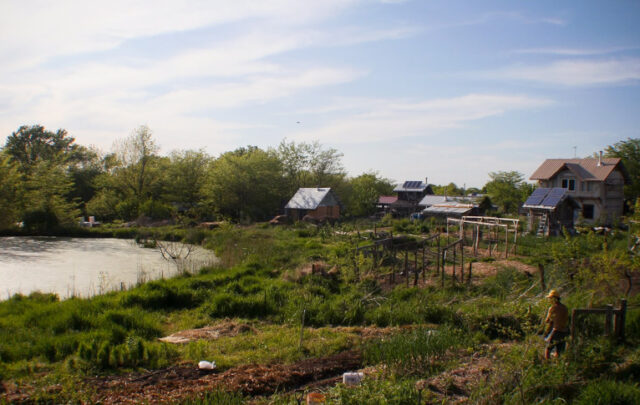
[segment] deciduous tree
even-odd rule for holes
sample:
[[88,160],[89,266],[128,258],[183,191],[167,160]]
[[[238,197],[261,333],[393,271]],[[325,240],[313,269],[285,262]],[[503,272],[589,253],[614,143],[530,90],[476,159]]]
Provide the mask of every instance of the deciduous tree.
[[640,196],[640,138],[629,138],[625,141],[621,141],[607,147],[605,151],[606,157],[616,157],[621,159],[630,179],[630,183],[624,187],[625,198],[631,199],[632,205]]
[[488,173],[491,179],[485,186],[488,194],[492,202],[499,206],[503,213],[516,213],[518,208],[531,192],[531,187],[522,181],[524,178],[522,174],[516,171],[501,171]]
[[250,147],[223,154],[212,163],[205,188],[207,195],[207,199],[218,215],[238,220],[261,220],[269,218],[278,212],[282,203],[284,184],[282,174],[283,168],[281,162],[273,152],[264,151],[255,147]]

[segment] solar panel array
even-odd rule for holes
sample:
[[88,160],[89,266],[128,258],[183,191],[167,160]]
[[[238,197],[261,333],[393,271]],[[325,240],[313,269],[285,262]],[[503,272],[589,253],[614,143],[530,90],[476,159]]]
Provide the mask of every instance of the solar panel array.
[[540,205],[549,192],[549,188],[538,188],[533,191],[533,192],[526,201],[525,204],[528,205]]
[[552,188],[550,192],[547,196],[543,201],[541,205],[551,207],[556,207],[558,204],[563,198],[567,191],[566,189],[562,188]]
[[403,185],[403,188],[410,189],[418,189],[422,187],[422,181],[405,181]]
[[525,205],[535,206],[552,207],[556,207],[563,199],[567,193],[567,189],[561,188],[555,187],[557,188],[539,188],[535,190],[530,197],[526,200]]

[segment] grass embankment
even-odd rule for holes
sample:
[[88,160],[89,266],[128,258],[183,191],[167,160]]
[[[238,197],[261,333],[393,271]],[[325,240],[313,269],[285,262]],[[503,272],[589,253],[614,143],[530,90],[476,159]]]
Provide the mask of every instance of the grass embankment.
[[[581,325],[591,332],[578,339],[562,362],[542,362],[541,322],[547,306],[537,278],[511,268],[503,268],[494,275],[469,285],[460,285],[382,288],[375,274],[366,274],[371,258],[360,257],[360,275],[354,271],[352,249],[362,235],[306,226],[270,228],[265,226],[235,227],[228,225],[213,231],[166,228],[158,231],[136,230],[130,236],[181,239],[213,249],[221,260],[219,266],[167,280],[152,281],[131,290],[85,299],[71,299],[60,302],[53,295],[16,296],[0,303],[0,377],[6,386],[27,385],[31,400],[88,400],[91,387],[77,388],[85,376],[159,368],[185,361],[194,363],[202,359],[215,360],[221,369],[252,363],[293,362],[306,358],[327,356],[351,348],[363,353],[364,365],[376,369],[362,386],[348,389],[340,384],[325,392],[333,403],[407,403],[418,398],[452,399],[460,389],[453,380],[445,383],[449,391],[417,390],[416,383],[463,366],[464,360],[475,354],[490,356],[493,371],[464,388],[466,397],[485,403],[528,403],[540,401],[589,401],[600,388],[613,398],[638,398],[638,387],[632,384],[640,374],[640,320],[637,298],[631,298],[627,324],[628,345],[616,345],[597,336],[604,331],[601,322],[587,317]],[[570,307],[584,307],[591,304],[612,303],[621,295],[616,287],[615,253],[624,246],[624,235],[607,238],[589,235],[548,241],[525,237],[519,250],[527,255],[518,259],[530,263],[544,263],[548,286],[561,288]],[[157,338],[182,330],[212,325],[225,317],[250,324],[256,331],[210,341],[204,340],[178,345],[159,342]],[[365,341],[353,332],[328,326],[377,325],[419,325],[401,335]],[[312,262],[323,263],[323,274],[307,274],[299,269]],[[280,394],[262,402],[296,403],[293,395]],[[607,264],[608,279],[590,280],[588,276]],[[223,392],[216,392],[194,403],[222,401]],[[303,346],[299,348],[299,330],[303,310],[307,329],[304,333]],[[231,395],[228,401],[244,401],[237,395]],[[380,275],[390,270],[384,266],[378,269]],[[427,324],[437,325],[433,329],[418,326]],[[102,235],[112,231],[104,227]]]

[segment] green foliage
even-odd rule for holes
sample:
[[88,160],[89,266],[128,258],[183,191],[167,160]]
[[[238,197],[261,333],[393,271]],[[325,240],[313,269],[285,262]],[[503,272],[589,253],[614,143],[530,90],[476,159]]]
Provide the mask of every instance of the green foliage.
[[18,210],[17,208],[19,200],[20,184],[21,177],[16,163],[11,162],[7,154],[0,152],[0,212],[3,212],[0,216],[0,230],[12,227],[17,222],[18,216]]
[[488,194],[492,202],[498,205],[504,213],[515,213],[519,207],[532,191],[532,187],[523,181],[523,176],[520,172],[512,171],[506,172],[493,172],[489,173],[490,180],[485,186]]
[[328,403],[337,403],[345,405],[359,405],[363,404],[380,405],[401,405],[417,403],[418,395],[413,381],[405,379],[379,379],[365,378],[362,384],[356,387],[347,387],[341,384],[329,392],[330,398],[336,401]]
[[55,132],[47,131],[43,126],[37,125],[19,127],[18,131],[12,133],[7,139],[4,150],[11,158],[11,159],[19,164],[22,172],[28,174],[37,163],[50,161],[61,160],[66,164],[82,161],[87,153],[87,149],[81,146],[74,144],[75,140],[73,137],[69,137],[66,130],[60,129]]
[[618,142],[613,145],[608,146],[605,151],[606,157],[620,158],[629,177],[629,184],[624,186],[624,194],[626,198],[633,202],[640,197],[640,138],[628,138],[627,140]]
[[182,405],[241,405],[246,403],[246,398],[240,393],[227,392],[227,391],[216,389],[216,390],[202,394],[194,398],[192,398],[178,402]]
[[346,213],[352,216],[365,216],[373,214],[376,210],[376,206],[379,196],[384,195],[390,195],[393,191],[393,184],[391,180],[379,177],[376,172],[365,173],[349,180],[348,185],[350,189],[346,201],[343,197],[343,202],[345,206]]
[[212,164],[205,187],[205,192],[209,203],[219,216],[232,218],[238,220],[263,220],[274,216],[281,207],[284,195],[282,172],[282,163],[273,153],[264,151],[256,147],[251,147],[223,154]]
[[578,397],[572,404],[579,405],[630,405],[640,403],[640,388],[637,383],[629,383],[607,380],[598,380],[590,383],[583,389]]
[[364,358],[367,363],[372,365],[379,364],[384,364],[389,370],[397,375],[423,375],[432,371],[439,366],[438,357],[444,355],[446,350],[463,345],[466,341],[464,335],[458,330],[447,328],[433,329],[417,328],[412,331],[391,336],[384,339],[367,343],[364,348]]

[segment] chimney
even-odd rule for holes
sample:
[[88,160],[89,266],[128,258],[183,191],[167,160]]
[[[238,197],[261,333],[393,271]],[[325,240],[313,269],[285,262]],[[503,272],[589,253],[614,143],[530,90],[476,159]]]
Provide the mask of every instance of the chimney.
[[428,182],[428,177],[425,177],[425,184],[427,187],[429,183]]
[[598,161],[597,165],[598,167],[602,166],[603,151],[599,151]]

